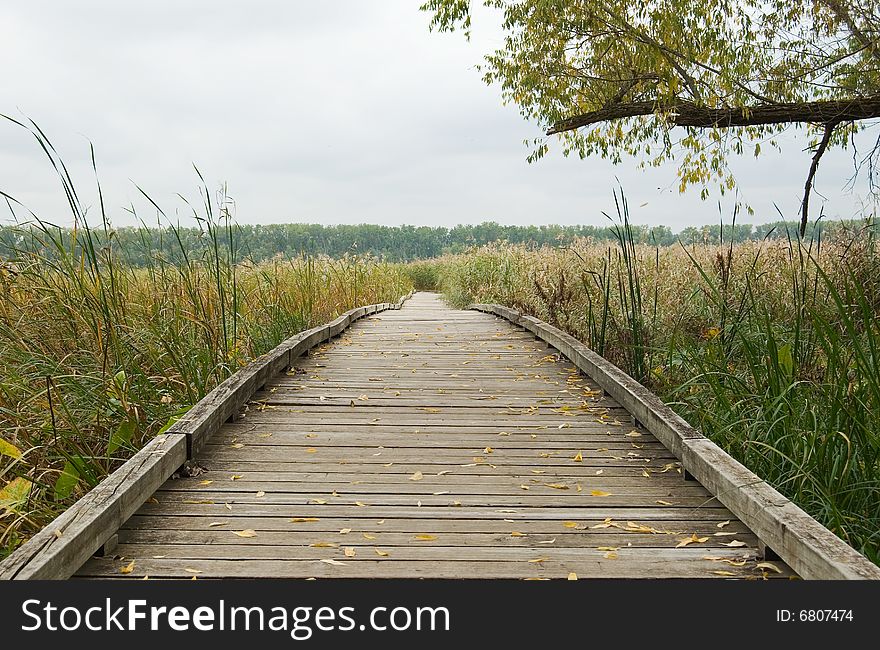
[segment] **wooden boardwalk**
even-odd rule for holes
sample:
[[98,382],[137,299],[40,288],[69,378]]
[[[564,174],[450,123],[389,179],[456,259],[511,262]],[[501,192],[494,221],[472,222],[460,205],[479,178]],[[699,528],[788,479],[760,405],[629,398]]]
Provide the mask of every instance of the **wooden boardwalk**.
[[418,293],[400,310],[384,311],[357,322],[340,336],[297,360],[293,368],[272,378],[234,421],[226,422],[195,458],[203,473],[169,480],[119,529],[116,549],[86,562],[76,576],[108,578],[333,577],[356,578],[505,578],[688,577],[722,578],[789,577],[793,571],[782,561],[761,565],[759,539],[706,489],[683,472],[677,458],[565,358],[534,335],[490,314],[449,309],[434,294]]

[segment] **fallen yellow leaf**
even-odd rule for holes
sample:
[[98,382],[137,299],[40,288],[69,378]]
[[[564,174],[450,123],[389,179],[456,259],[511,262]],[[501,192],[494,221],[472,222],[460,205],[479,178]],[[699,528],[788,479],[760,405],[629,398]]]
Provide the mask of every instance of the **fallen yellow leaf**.
[[385,557],[389,556],[389,553],[378,549],[374,549],[376,554],[381,557]]
[[129,564],[124,566],[120,568],[119,572],[122,574],[129,574],[134,570],[135,566],[135,562],[133,559]]
[[409,480],[415,481],[419,481],[423,479],[423,475],[421,471],[416,471],[414,474],[409,477]]
[[756,569],[765,569],[773,571],[777,573],[782,573],[782,570],[777,566],[769,562],[761,562],[756,565]]
[[575,581],[578,580],[578,575],[574,572],[570,572],[568,575],[567,580],[571,581]]
[[433,541],[437,539],[437,536],[429,534],[419,534],[414,536],[415,541]]
[[591,496],[598,497],[605,497],[610,496],[613,494],[612,493],[600,490],[593,490],[590,492]]
[[708,541],[709,537],[698,537],[694,532],[691,537],[687,538],[680,539],[676,547],[677,548],[683,547],[693,543],[703,543]]
[[355,548],[351,547],[345,547],[344,550],[344,555],[347,557],[354,557],[356,556],[356,552]]
[[247,529],[239,531],[233,531],[235,535],[244,538],[251,538],[256,536],[255,530],[250,529]]

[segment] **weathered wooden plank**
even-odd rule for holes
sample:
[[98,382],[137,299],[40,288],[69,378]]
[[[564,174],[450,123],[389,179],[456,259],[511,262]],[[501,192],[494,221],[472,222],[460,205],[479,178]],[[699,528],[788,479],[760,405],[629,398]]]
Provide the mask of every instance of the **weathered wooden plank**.
[[62,579],[70,576],[112,536],[115,532],[186,459],[186,438],[179,434],[168,434],[156,437],[113,473],[3,561],[0,565],[0,579]]
[[[243,476],[234,483],[279,482],[301,483],[322,486],[332,489],[339,485],[384,484],[400,486],[403,480],[408,480],[421,466],[397,464],[390,466],[343,465],[312,465],[308,472],[295,463],[238,462],[230,465],[211,464],[210,471],[193,478],[182,478],[175,481],[196,481],[200,488],[203,480],[213,480],[216,484],[229,480],[232,475]],[[536,470],[526,467],[519,471],[500,472],[500,468],[459,467],[446,465],[441,475],[427,471],[417,485],[436,486],[437,491],[447,484],[484,486],[503,485],[519,485],[530,481],[555,482],[558,477],[577,479],[602,479],[607,485],[632,484],[634,479],[663,485],[690,485],[676,472],[651,471],[649,480],[643,476],[643,466],[624,466],[575,470],[568,466]],[[434,472],[445,466],[431,465]]]
[[[548,559],[541,562],[475,561],[462,560],[398,561],[390,557],[373,559],[362,558],[358,561],[336,560],[342,564],[330,564],[317,560],[217,560],[199,559],[185,560],[144,558],[137,561],[131,574],[120,574],[122,563],[114,559],[94,558],[80,572],[81,577],[141,579],[145,576],[190,579],[195,575],[200,579],[233,577],[238,578],[260,578],[268,575],[279,578],[420,578],[460,578],[465,575],[472,578],[545,579],[567,579],[572,571],[580,578],[687,578],[722,579],[732,577],[750,578],[778,576],[753,569],[755,565],[739,567],[704,560],[697,554],[682,555],[673,562],[666,557],[655,557],[653,550],[648,556],[627,561],[605,559],[602,555],[586,560],[562,560]],[[777,577],[788,578],[788,572]]]
[[519,414],[505,415],[490,413],[482,417],[478,414],[460,416],[449,414],[427,412],[423,414],[401,415],[395,416],[394,412],[382,413],[371,413],[361,409],[352,409],[348,412],[324,413],[302,413],[299,409],[278,407],[273,409],[250,409],[245,417],[250,424],[274,426],[286,421],[294,421],[302,427],[319,426],[383,425],[392,423],[398,426],[427,427],[433,424],[463,426],[474,428],[493,429],[497,431],[530,425],[534,427],[557,428],[561,425],[568,425],[573,428],[585,428],[601,431],[615,425],[588,415],[577,418],[542,416],[523,417]]
[[375,481],[383,477],[396,481],[411,475],[416,471],[422,471],[426,477],[441,472],[446,476],[468,477],[468,480],[484,482],[494,480],[503,481],[516,480],[523,481],[533,478],[553,479],[604,476],[621,477],[640,476],[645,468],[654,476],[671,476],[683,481],[677,467],[664,472],[664,467],[621,462],[613,459],[591,464],[577,464],[545,465],[539,468],[532,463],[494,467],[483,464],[427,463],[424,458],[412,463],[373,464],[349,463],[323,463],[317,462],[304,466],[296,462],[280,462],[273,460],[241,460],[225,461],[208,459],[207,464],[214,475],[252,477],[256,481],[261,476],[272,474],[305,477],[323,484],[342,480],[346,477],[359,476],[349,480]]
[[[237,428],[223,428],[223,438],[255,432],[265,438],[272,437],[277,433],[296,434],[309,438],[331,435],[378,436],[401,435],[403,441],[412,436],[433,436],[438,440],[451,440],[450,436],[458,436],[475,441],[472,446],[480,445],[478,440],[493,440],[498,444],[514,442],[503,438],[521,439],[602,441],[614,446],[628,445],[636,450],[644,444],[661,446],[653,436],[643,433],[642,437],[630,436],[619,432],[626,422],[611,415],[607,421],[580,418],[569,420],[562,418],[508,420],[499,422],[460,418],[445,423],[440,417],[422,423],[415,418],[411,421],[392,424],[390,412],[377,412],[375,417],[370,417],[369,411],[361,410],[358,415],[367,414],[356,421],[346,418],[334,418],[329,422],[313,416],[301,420],[295,416],[268,419],[260,412],[268,410],[264,405],[254,404],[233,423]],[[474,416],[492,416],[478,410]],[[634,430],[631,425],[622,430],[629,432]]]
[[268,492],[259,497],[252,493],[221,491],[210,491],[198,492],[198,497],[186,492],[164,491],[156,493],[154,498],[165,506],[203,501],[244,506],[257,505],[302,507],[324,500],[328,505],[342,507],[362,504],[366,507],[446,507],[456,503],[458,507],[480,506],[502,508],[584,508],[597,507],[596,502],[601,501],[603,507],[650,508],[667,508],[671,502],[677,507],[700,508],[716,504],[715,497],[710,495],[685,496],[666,493],[662,490],[617,489],[605,497],[591,497],[589,491],[576,494],[561,495],[549,489],[540,493],[536,492],[519,495],[473,495],[454,492],[442,495],[361,493],[350,491],[333,496],[328,492]]
[[307,431],[301,428],[275,427],[271,432],[259,431],[240,423],[226,426],[214,441],[218,444],[281,444],[305,445],[314,447],[334,445],[350,446],[353,442],[359,446],[381,445],[386,441],[391,446],[439,446],[477,448],[501,446],[508,448],[535,448],[550,443],[566,449],[621,449],[638,453],[637,449],[648,448],[666,449],[653,438],[636,443],[610,435],[607,431],[573,427],[541,429],[533,428],[532,432],[516,429],[511,431],[497,430],[487,430],[483,427],[470,429],[450,427],[440,430],[435,427],[398,428],[390,433],[386,428],[378,429],[366,427],[350,431],[343,427],[322,427],[315,431]]
[[[271,434],[255,434],[251,432],[220,434],[223,438],[215,438],[214,443],[220,445],[229,445],[239,449],[245,446],[287,446],[313,448],[368,448],[373,450],[386,446],[414,449],[448,449],[465,450],[478,455],[486,447],[494,451],[500,444],[506,450],[528,451],[533,456],[535,451],[542,452],[567,453],[573,458],[580,451],[606,451],[626,455],[631,452],[633,458],[643,455],[635,450],[631,444],[621,441],[612,441],[600,434],[578,436],[581,430],[564,429],[575,432],[571,435],[548,433],[544,436],[533,438],[527,434],[503,432],[509,434],[506,439],[499,439],[497,433],[477,433],[472,436],[426,432],[400,432],[397,437],[377,433],[374,437],[367,434],[321,433],[305,434],[301,432],[277,431]],[[662,451],[665,455],[669,452],[656,441],[641,443],[637,449]]]
[[[512,529],[494,533],[464,533],[451,526],[437,527],[433,521],[422,527],[411,526],[401,533],[384,530],[367,531],[348,527],[325,530],[310,526],[305,530],[288,521],[284,529],[269,530],[259,527],[258,520],[234,520],[222,522],[210,522],[206,520],[201,531],[186,528],[142,529],[121,529],[117,555],[132,556],[134,544],[138,547],[136,553],[144,557],[156,553],[146,545],[160,545],[166,548],[177,545],[199,545],[209,553],[215,545],[246,547],[308,547],[317,542],[328,542],[342,547],[367,548],[380,544],[385,548],[423,546],[414,544],[416,534],[430,534],[438,537],[432,544],[447,547],[502,547],[543,549],[548,548],[591,549],[598,547],[627,548],[674,548],[685,538],[695,534],[709,537],[706,542],[699,544],[699,548],[735,552],[724,545],[734,537],[716,537],[711,523],[696,531],[692,524],[676,529],[671,528],[667,534],[609,533],[588,530],[572,532],[560,526],[552,532],[525,532]],[[744,542],[746,551],[755,555],[758,541],[753,533],[741,530],[736,532],[736,539]],[[255,530],[255,537],[242,538],[234,533],[243,530]],[[209,523],[215,523],[214,528],[206,528]],[[364,537],[362,532],[367,532],[371,540]],[[342,534],[338,530],[350,530]],[[254,526],[245,526],[250,521]]]
[[456,499],[450,498],[447,506],[417,506],[414,501],[411,506],[358,506],[350,504],[308,504],[302,505],[280,504],[234,504],[226,502],[201,502],[195,495],[191,504],[183,501],[171,504],[146,502],[139,512],[145,515],[190,515],[224,517],[238,512],[249,516],[286,517],[338,517],[380,520],[394,518],[483,519],[523,521],[551,520],[558,521],[603,520],[607,518],[621,522],[631,521],[697,518],[702,521],[723,521],[731,519],[731,512],[727,508],[708,505],[696,511],[691,507],[678,508],[674,506],[646,507],[609,506],[598,503],[593,507],[514,508],[473,506],[467,507],[453,505]]
[[801,576],[811,579],[880,579],[880,569],[783,496],[693,428],[645,387],[570,335],[533,317],[499,305],[470,305],[471,309],[493,313],[527,329],[559,350],[625,408],[682,461],[685,470],[718,496],[719,500],[756,532],[763,541]]
[[[379,538],[370,544],[342,544],[338,547],[311,547],[309,542],[299,545],[279,544],[269,545],[258,543],[259,535],[245,543],[232,542],[236,537],[231,530],[225,537],[229,541],[209,545],[199,544],[169,544],[163,548],[165,558],[204,560],[221,559],[238,559],[246,554],[248,560],[316,560],[331,558],[347,562],[372,561],[376,559],[375,548],[384,548],[395,561],[410,560],[426,562],[449,560],[477,562],[494,561],[529,563],[533,559],[582,562],[604,558],[611,553],[618,555],[615,559],[624,564],[635,561],[664,560],[669,562],[701,560],[708,569],[718,562],[702,560],[702,556],[723,557],[732,561],[715,567],[735,566],[734,562],[751,561],[754,567],[756,552],[744,552],[704,545],[699,548],[675,549],[674,544],[664,547],[623,547],[613,551],[599,550],[594,547],[561,547],[556,545],[530,546],[483,546],[459,544],[453,546],[444,533],[431,534],[438,539],[417,543],[412,534],[405,545],[392,545]],[[116,554],[125,559],[117,562],[119,567],[134,558],[136,566],[139,558],[149,559],[155,550],[151,544],[121,544]],[[355,549],[355,556],[344,556],[344,546]],[[313,543],[327,542],[323,537],[313,538]]]
[[283,463],[275,461],[277,454],[267,453],[258,458],[251,457],[244,461],[240,456],[218,455],[201,458],[207,466],[219,472],[221,468],[232,468],[233,473],[241,474],[251,469],[274,467],[286,471],[300,471],[304,473],[329,472],[381,472],[389,468],[398,473],[401,468],[426,473],[460,469],[478,475],[494,474],[499,475],[519,475],[535,470],[543,476],[556,472],[558,476],[567,476],[573,478],[593,475],[600,470],[605,472],[636,468],[639,474],[643,468],[653,472],[662,472],[666,466],[674,465],[674,460],[660,459],[653,463],[633,463],[624,458],[584,458],[584,462],[575,464],[564,458],[511,459],[506,461],[476,463],[469,458],[435,460],[422,455],[404,457],[342,458],[310,458],[289,459]]
[[[747,541],[754,534],[739,520],[723,520],[665,519],[657,521],[649,517],[640,518],[638,523],[654,529],[655,533],[626,532],[616,527],[596,527],[605,523],[603,519],[579,519],[573,522],[546,520],[509,522],[504,520],[407,518],[362,518],[324,517],[295,522],[289,516],[267,517],[255,517],[231,511],[221,517],[190,515],[153,515],[135,514],[120,530],[120,538],[126,541],[145,538],[137,537],[141,532],[162,531],[185,531],[216,532],[218,522],[226,522],[221,528],[228,530],[282,531],[287,535],[313,535],[320,533],[350,540],[357,538],[366,543],[363,533],[373,534],[388,542],[388,535],[436,530],[447,531],[451,534],[477,534],[516,539],[510,533],[516,531],[542,539],[555,537],[561,541],[568,536],[583,538],[587,544],[592,538],[600,540],[597,545],[624,545],[631,543],[649,547],[663,542],[666,535],[674,537],[683,531],[713,538],[712,542],[728,543],[732,538]],[[734,533],[730,535],[717,536],[718,532]],[[612,539],[619,540],[607,543],[603,540]],[[351,533],[339,533],[348,529]]]
[[[231,446],[227,440],[216,440],[209,444],[212,450],[239,450],[247,446],[281,452],[272,448],[285,447],[284,453],[300,454],[339,453],[347,458],[359,454],[367,455],[428,454],[434,458],[450,458],[471,460],[471,456],[480,456],[479,462],[492,463],[499,460],[521,457],[530,459],[560,456],[573,463],[580,463],[588,454],[598,458],[617,455],[625,456],[637,463],[640,459],[673,458],[668,450],[658,444],[640,446],[638,450],[620,445],[609,447],[602,441],[601,436],[595,438],[593,444],[565,443],[555,440],[552,435],[545,436],[541,446],[530,446],[497,439],[489,441],[493,446],[481,446],[478,441],[454,443],[446,443],[434,437],[418,440],[414,434],[397,445],[383,446],[381,437],[376,440],[337,439],[333,444],[320,445],[313,439],[284,440],[281,435],[269,438],[251,439],[245,444],[239,436]],[[574,459],[580,451],[580,459]]]
[[[595,457],[584,455],[582,463],[573,463],[568,456],[545,456],[535,453],[533,457],[527,456],[494,457],[490,459],[472,454],[449,455],[436,452],[430,455],[422,453],[402,453],[393,449],[378,450],[370,454],[347,452],[331,448],[321,454],[303,450],[300,454],[294,446],[285,452],[287,463],[300,463],[303,471],[314,471],[313,465],[331,463],[343,466],[360,466],[371,465],[377,468],[394,464],[411,464],[426,471],[440,471],[445,464],[454,467],[467,467],[479,465],[492,469],[514,467],[518,468],[579,467],[584,468],[591,467],[596,468],[630,466],[658,469],[675,461],[671,453],[667,457],[657,456],[650,458],[629,459],[623,456]],[[221,448],[203,457],[208,465],[220,463],[234,465],[242,459],[242,455],[235,450]],[[248,454],[248,461],[271,461],[278,457],[281,450],[264,447],[252,447]],[[480,457],[484,460],[473,460]]]
[[[274,494],[279,492],[324,495],[331,491],[343,495],[389,494],[430,495],[440,494],[495,495],[551,494],[560,502],[568,498],[583,498],[576,490],[559,490],[555,493],[545,485],[547,481],[534,475],[519,481],[509,479],[493,482],[465,477],[448,476],[436,477],[434,481],[412,480],[410,476],[400,477],[388,476],[384,482],[351,482],[326,486],[325,490],[320,490],[321,485],[313,481],[291,480],[296,475],[289,475],[268,480],[230,480],[229,475],[211,479],[215,474],[210,472],[199,477],[169,481],[161,488],[161,492],[182,492],[189,493],[193,491],[256,493],[261,491]],[[652,479],[641,477],[607,477],[603,475],[590,480],[588,488],[605,491],[614,490],[620,495],[634,491],[661,492],[666,496],[710,496],[705,488],[694,482],[682,482],[680,478]],[[205,485],[204,480],[213,480],[209,485]]]
[[[520,411],[527,408],[534,408],[536,414],[556,416],[565,414],[559,412],[559,408],[579,409],[581,405],[575,400],[561,396],[542,399],[538,397],[527,399],[480,395],[455,398],[442,395],[414,397],[383,395],[381,390],[366,392],[347,391],[342,394],[314,396],[305,394],[301,391],[277,392],[260,391],[252,397],[252,401],[262,405],[277,406],[318,407],[317,412],[347,412],[349,408],[361,408],[378,411],[382,409],[395,409],[423,410],[427,408],[439,409],[446,414],[468,414],[467,410],[450,411],[447,409],[486,409],[490,407]],[[580,415],[596,415],[616,408],[615,404],[607,400],[597,400],[588,404],[593,411],[585,411]],[[578,417],[574,415],[566,417]]]

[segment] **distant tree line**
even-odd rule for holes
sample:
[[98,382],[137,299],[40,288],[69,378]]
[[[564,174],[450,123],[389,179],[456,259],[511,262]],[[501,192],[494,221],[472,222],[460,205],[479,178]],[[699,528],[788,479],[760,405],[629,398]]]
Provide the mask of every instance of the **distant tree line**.
[[[282,224],[220,226],[210,231],[197,227],[137,228],[133,227],[91,230],[92,246],[98,249],[107,247],[108,239],[116,253],[132,265],[145,266],[158,256],[173,261],[181,261],[187,256],[198,256],[217,246],[233,253],[236,260],[263,261],[277,256],[320,255],[340,257],[346,254],[366,254],[396,262],[432,258],[448,253],[460,253],[471,247],[501,241],[536,246],[566,246],[576,238],[587,238],[599,242],[616,242],[616,226],[568,225],[519,226],[485,222],[477,225],[458,225],[454,227],[358,225]],[[797,223],[779,221],[762,225],[735,224],[688,227],[677,233],[665,226],[632,225],[634,238],[638,243],[666,246],[682,243],[687,245],[797,237]],[[69,247],[73,230],[43,226],[38,229],[19,226],[0,226],[0,258],[15,258],[17,250],[43,249],[47,252],[60,245]],[[863,230],[876,231],[876,220],[852,220],[819,222],[810,226],[805,238],[834,237]]]

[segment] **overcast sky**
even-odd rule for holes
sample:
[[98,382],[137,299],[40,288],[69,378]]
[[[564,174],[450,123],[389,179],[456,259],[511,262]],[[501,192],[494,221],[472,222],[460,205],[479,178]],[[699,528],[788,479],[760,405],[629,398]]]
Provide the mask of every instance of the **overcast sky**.
[[[5,64],[0,96],[0,114],[34,119],[54,143],[74,175],[85,203],[95,205],[88,141],[94,142],[106,204],[116,226],[134,222],[124,208],[134,201],[142,218],[154,219],[134,185],[139,184],[172,215],[181,205],[176,193],[196,197],[197,178],[191,164],[198,165],[212,190],[227,182],[241,223],[297,222],[453,225],[493,220],[503,223],[606,223],[601,211],[613,210],[611,192],[619,180],[628,197],[634,222],[682,227],[719,221],[718,201],[702,202],[695,191],[678,195],[674,165],[644,172],[632,161],[616,166],[600,159],[579,160],[555,154],[529,165],[524,139],[540,136],[540,126],[521,119],[515,106],[502,107],[499,88],[484,85],[473,65],[502,42],[495,15],[479,12],[470,44],[461,35],[428,33],[429,16],[417,10],[421,0],[247,1],[153,0],[144,3],[92,0],[72,2],[31,0],[0,5],[0,51]],[[776,220],[775,203],[788,217],[795,217],[809,161],[803,132],[787,137],[783,156],[773,154],[735,164],[742,197],[758,211],[744,222]],[[42,218],[60,223],[68,221],[61,188],[35,140],[10,123],[0,123],[0,189],[16,197]],[[830,217],[856,217],[867,189],[862,182],[851,195],[843,188],[852,171],[852,152],[831,152],[824,157],[817,182]],[[724,199],[723,217],[730,218],[731,200]],[[864,146],[877,135],[874,129],[862,139]],[[824,201],[814,196],[816,211]]]

